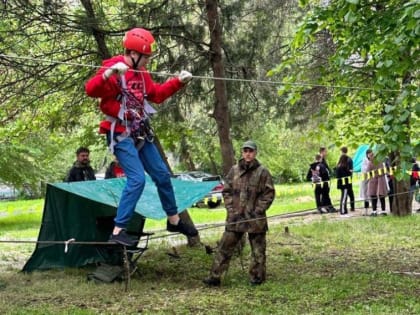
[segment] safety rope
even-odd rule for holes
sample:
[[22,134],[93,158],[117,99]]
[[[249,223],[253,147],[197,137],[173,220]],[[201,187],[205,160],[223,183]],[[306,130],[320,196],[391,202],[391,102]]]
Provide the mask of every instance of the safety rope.
[[[221,223],[207,224],[199,225],[198,231],[213,229],[235,225],[239,223],[244,223],[256,221],[266,219],[268,220],[282,218],[288,218],[295,217],[317,213],[317,208],[310,208],[292,212],[268,216],[262,218],[255,218],[237,221],[232,223],[226,223],[228,222]],[[42,241],[20,240],[0,240],[0,243],[20,243],[53,245],[56,244],[63,244],[67,246],[71,244],[78,245],[120,245],[112,242],[86,241],[77,241],[73,238],[66,241]],[[153,240],[171,237],[175,235],[179,235],[181,233],[170,233],[162,235],[150,236],[149,235],[148,240]],[[389,195],[382,197],[392,197],[412,193],[412,191],[408,191],[404,192],[396,193]],[[366,201],[371,201],[372,197],[367,199],[359,200],[355,200],[355,203],[360,203]],[[152,231],[155,233],[168,232],[164,229],[159,230]],[[332,206],[337,206],[337,204],[332,204]]]
[[[305,82],[297,82],[297,83],[277,81],[265,80],[254,80],[248,79],[230,78],[224,77],[202,76],[193,75],[192,78],[204,80],[218,80],[239,82],[264,84],[273,85],[277,85],[281,86],[288,85],[298,87],[319,87],[335,89],[363,90],[369,91],[396,92],[401,92],[402,89],[381,89],[365,87],[353,86],[328,85],[315,83]],[[79,63],[59,61],[55,61],[46,59],[29,57],[18,56],[14,55],[0,54],[0,57],[11,58],[41,62],[52,64],[61,64],[65,65],[83,67],[94,68],[98,69],[102,67],[102,66],[91,65]],[[144,71],[131,69],[131,71],[140,73],[147,72],[158,76],[165,77],[174,77],[178,76],[178,74],[163,72]]]
[[[64,244],[64,252],[67,253],[69,245],[93,245],[97,246],[100,245],[104,246],[117,245],[121,247],[121,245],[113,242],[105,242],[77,241],[73,238],[65,241],[35,241],[13,240],[0,240],[0,243],[20,243],[43,244],[47,245]],[[131,268],[130,261],[128,258],[127,247],[122,245],[123,251],[123,258],[124,264],[123,264],[125,276],[125,293],[129,290],[131,279]],[[314,208],[310,209],[302,210],[296,212],[267,216],[266,219],[269,220],[275,218],[287,217],[287,218],[309,214],[314,213]],[[261,218],[253,218],[255,219],[243,220],[232,223],[222,223],[203,226],[197,229],[200,231],[212,228],[226,227],[232,224],[261,220]],[[147,238],[142,240],[141,236],[138,242],[145,241],[146,245],[150,240],[155,239],[166,238],[174,235],[174,233],[152,237],[151,234],[146,234]],[[241,267],[244,271],[244,267],[242,253],[242,249],[238,248]],[[391,195],[393,196],[411,193],[410,191],[409,191]],[[206,248],[206,252],[208,250],[208,246],[201,242]],[[363,202],[366,200],[358,200],[357,202]],[[300,245],[299,243],[294,245]]]

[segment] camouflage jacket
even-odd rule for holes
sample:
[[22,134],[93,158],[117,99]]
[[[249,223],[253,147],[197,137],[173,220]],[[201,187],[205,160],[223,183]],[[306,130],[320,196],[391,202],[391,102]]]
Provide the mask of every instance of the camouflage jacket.
[[227,210],[227,223],[226,230],[240,232],[260,233],[268,230],[266,211],[270,206],[274,199],[275,193],[273,181],[271,175],[268,170],[261,165],[257,160],[252,161],[248,166],[242,158],[238,164],[232,167],[225,179],[225,183],[223,191],[224,202]]

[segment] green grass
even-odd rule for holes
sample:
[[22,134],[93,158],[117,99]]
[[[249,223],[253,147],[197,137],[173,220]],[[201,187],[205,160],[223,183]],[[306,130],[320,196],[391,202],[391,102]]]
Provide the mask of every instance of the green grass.
[[[420,314],[420,264],[420,215],[405,217],[392,217],[337,219],[337,215],[314,215],[310,221],[299,218],[270,222],[270,230],[267,239],[267,282],[257,287],[249,287],[247,271],[250,250],[247,245],[242,255],[233,257],[229,270],[223,279],[222,287],[214,289],[203,286],[201,280],[207,276],[214,256],[206,254],[203,247],[190,248],[186,246],[186,240],[180,237],[181,243],[175,245],[172,238],[159,242],[154,240],[150,242],[150,248],[139,261],[140,274],[133,278],[128,292],[124,292],[124,283],[96,284],[86,281],[86,275],[91,269],[87,268],[56,270],[26,274],[18,272],[24,261],[29,258],[33,247],[26,244],[0,244],[0,314],[272,314]],[[8,216],[0,217],[0,239],[14,239],[20,237],[20,228],[25,227],[24,236],[35,238],[39,229],[40,214],[30,214],[38,217],[37,221],[23,214],[29,207],[41,212],[41,201],[37,206],[26,205],[15,208],[9,203]],[[219,222],[224,220],[224,210],[191,209],[191,215],[195,222]],[[291,203],[303,204],[295,199],[304,193],[302,192],[278,198],[270,211],[281,213],[291,208]],[[215,247],[223,229],[201,231],[202,243]],[[174,246],[179,255],[179,259],[167,254],[174,251]],[[21,209],[23,213],[16,213],[15,209]],[[286,225],[290,233],[284,233]],[[0,214],[4,209],[0,203]],[[313,208],[312,202],[308,208]]]
[[[33,227],[38,228],[40,222],[42,217],[43,203],[43,199],[37,200],[28,200],[20,201],[0,202],[0,237],[2,232],[9,231],[10,229],[19,230],[19,233],[25,233],[24,230]],[[271,207],[267,213],[268,216],[275,216],[281,214],[305,210],[314,209],[315,207],[312,184],[304,183],[303,184],[281,185],[276,185],[276,197]],[[195,223],[199,224],[221,222],[225,220],[226,213],[223,205],[215,209],[201,208],[190,208],[188,210]],[[146,229],[164,229],[166,220],[147,220],[146,225]],[[331,196],[333,203],[337,203],[339,199],[339,192],[333,188],[331,190]],[[354,189],[357,190],[357,183]]]
[[39,198],[39,200],[9,201],[0,202],[0,237],[6,234],[10,238],[28,238],[37,236],[42,218],[43,200]]
[[[276,216],[287,213],[291,213],[306,210],[315,210],[315,205],[313,189],[312,185],[307,183],[302,184],[276,185],[276,198],[267,213],[268,216]],[[193,208],[187,209],[195,224],[215,223],[218,222],[224,222],[226,215],[226,211],[222,205],[219,207],[214,209],[202,208]],[[165,229],[166,224],[166,220],[157,221],[155,220],[147,220],[145,228],[146,230]],[[339,202],[340,194],[338,190],[333,187],[331,190],[331,198],[333,203],[336,204]],[[358,189],[358,184],[355,184],[355,195]]]

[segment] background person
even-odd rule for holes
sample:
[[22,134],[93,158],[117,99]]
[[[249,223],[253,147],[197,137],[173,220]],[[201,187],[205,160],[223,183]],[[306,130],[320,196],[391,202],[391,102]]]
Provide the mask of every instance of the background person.
[[379,197],[382,213],[381,211],[381,215],[387,215],[385,205],[385,196],[387,196],[388,191],[387,186],[384,167],[382,163],[378,163],[374,161],[374,153],[370,151],[369,156],[369,160],[367,170],[369,174],[370,178],[368,182],[368,196],[370,197],[372,204],[372,211],[371,216],[377,216],[377,203]]
[[352,182],[353,180],[353,162],[352,158],[348,155],[348,148],[344,146],[340,149],[342,156],[345,156],[345,158],[347,162],[347,169],[349,173],[348,177],[349,177],[346,183],[347,196],[349,197],[350,203],[350,211],[355,211],[355,199]]
[[389,157],[387,157],[385,161],[386,173],[386,178],[388,190],[388,196],[390,212],[392,213],[393,211],[393,201],[395,192],[394,187],[394,177],[392,174],[392,167],[391,162]]
[[125,175],[124,171],[119,163],[117,158],[115,157],[113,161],[111,162],[106,170],[105,175],[105,179],[124,177],[125,177]]
[[366,152],[365,158],[363,159],[361,167],[362,177],[362,181],[360,182],[360,186],[359,195],[362,200],[364,200],[364,212],[361,214],[367,217],[368,213],[369,204],[368,185],[369,177],[368,179],[369,158],[371,152],[372,154],[372,149],[368,149]]
[[[410,180],[410,200],[412,204],[413,198],[414,197],[416,192],[418,195],[418,191],[420,184],[420,168],[417,162],[415,157],[413,157],[412,162],[413,163],[411,171]],[[416,210],[416,211],[420,211],[420,208]]]
[[[351,176],[352,174],[349,168],[348,158],[344,153],[340,158],[337,165],[336,169],[337,181],[337,188],[341,191],[340,206],[340,215],[348,215],[347,206],[347,199],[350,185],[351,181]],[[354,195],[353,197],[353,208],[354,206]]]
[[323,206],[327,209],[328,212],[332,213],[337,211],[333,206],[331,201],[330,194],[330,178],[331,170],[328,165],[326,158],[328,152],[326,148],[325,147],[321,147],[319,151],[319,153],[321,156],[321,163],[324,165],[327,172],[324,175],[324,177],[322,187],[322,202]]
[[114,229],[109,240],[128,246],[132,246],[136,243],[128,236],[125,230],[134,212],[135,207],[142,194],[145,184],[145,171],[149,174],[156,185],[162,206],[168,217],[167,230],[171,232],[179,232],[188,236],[196,236],[198,233],[194,226],[181,221],[179,216],[169,171],[152,139],[154,134],[149,122],[147,112],[150,108],[148,102],[161,103],[182,88],[192,77],[191,73],[185,71],[161,84],[154,82],[150,74],[145,67],[149,61],[155,49],[155,39],[149,31],[141,28],[135,28],[127,31],[123,39],[124,55],[115,56],[103,62],[102,66],[98,71],[85,85],[87,95],[91,97],[100,98],[100,109],[108,118],[100,123],[100,132],[106,133],[108,144],[122,167],[127,179],[117,210]]
[[329,173],[328,172],[325,166],[321,161],[322,158],[320,154],[315,154],[315,162],[311,164],[308,170],[307,176],[307,180],[312,182],[314,187],[314,192],[316,204],[317,209],[320,214],[327,213],[329,212],[327,210],[323,210],[322,196],[323,188],[322,190],[323,182],[323,178],[325,179],[329,178],[325,175]]
[[260,164],[256,158],[257,152],[257,145],[252,141],[246,141],[242,147],[242,157],[237,164],[233,166],[226,177],[223,192],[224,201],[227,211],[227,215],[226,226],[211,268],[210,277],[203,280],[206,285],[213,286],[219,286],[221,282],[221,276],[228,269],[230,261],[235,249],[246,232],[248,236],[251,247],[252,254],[249,270],[250,281],[251,285],[258,285],[264,282],[266,278],[266,234],[268,227],[266,212],[274,200],[275,192],[272,177],[268,170]]
[[66,177],[65,181],[68,182],[96,180],[95,174],[93,169],[90,165],[90,158],[89,160],[90,153],[89,149],[85,147],[79,147],[76,152],[76,160],[73,164],[72,168],[69,171]]

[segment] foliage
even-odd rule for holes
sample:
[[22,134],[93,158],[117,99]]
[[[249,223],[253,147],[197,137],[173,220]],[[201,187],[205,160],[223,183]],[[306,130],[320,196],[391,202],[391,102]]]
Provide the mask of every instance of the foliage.
[[[223,47],[224,61],[231,127],[230,135],[234,142],[239,142],[251,136],[258,127],[268,120],[275,120],[283,118],[288,109],[281,98],[276,97],[276,90],[273,85],[268,82],[264,82],[266,70],[272,66],[273,61],[279,58],[277,47],[283,44],[283,32],[287,33],[285,26],[287,19],[277,18],[293,11],[293,1],[240,1],[228,1],[220,5],[220,16],[223,27]],[[203,60],[198,58],[195,62],[194,74],[208,76],[200,81],[194,80],[192,85],[188,88],[185,103],[174,101],[180,105],[172,108],[172,120],[165,119],[164,125],[169,126],[164,136],[165,146],[170,148],[181,161],[180,167],[191,169],[198,168],[212,172],[222,173],[221,164],[220,139],[215,138],[218,134],[214,118],[214,98],[209,94],[214,89],[208,65],[197,67],[203,64]],[[160,124],[158,129],[160,133],[164,126]],[[203,42],[209,40],[204,35]],[[274,28],[276,34],[272,37]],[[174,133],[174,128],[180,132]],[[293,119],[286,118],[292,123]]]
[[[46,181],[62,180],[63,173],[72,163],[74,150],[82,144],[95,149],[92,155],[96,170],[103,166],[98,156],[103,156],[106,150],[104,142],[96,133],[97,123],[101,118],[95,102],[84,95],[83,84],[92,74],[103,59],[121,52],[121,37],[126,30],[134,26],[145,26],[153,32],[158,43],[159,51],[150,67],[156,80],[163,81],[185,67],[197,77],[187,88],[161,105],[153,123],[163,145],[180,163],[176,168],[185,169],[199,168],[214,173],[221,173],[222,158],[216,125],[213,114],[214,106],[213,90],[214,86],[209,60],[209,35],[204,22],[207,17],[203,2],[185,1],[144,1],[140,2],[88,1],[79,2],[6,2],[1,8],[0,35],[3,43],[0,60],[0,69],[4,75],[0,84],[0,96],[2,104],[0,115],[0,136],[23,139],[30,133],[41,142],[53,146],[49,160],[58,162],[51,168],[57,171],[44,176]],[[277,47],[285,45],[285,39],[291,26],[286,16],[296,14],[296,1],[254,1],[232,0],[219,5],[223,29],[223,51],[226,70],[229,104],[229,113],[232,126],[231,137],[239,142],[252,134],[256,124],[261,126],[264,121],[284,118],[292,125],[308,115],[283,115],[291,110],[277,94],[274,84],[264,83],[266,70],[272,67],[273,62],[281,57],[282,51]],[[45,159],[39,159],[37,165],[23,169],[24,173],[33,173],[33,169],[46,169]],[[39,175],[32,174],[25,180],[32,183]],[[16,157],[24,163],[26,158],[21,154]],[[13,157],[6,154],[3,159],[10,161]],[[49,134],[54,134],[52,143]],[[20,181],[15,181],[15,185],[20,185]]]
[[328,138],[320,132],[312,138],[307,136],[312,132],[306,128],[300,128],[296,127],[292,129],[286,128],[285,123],[281,121],[271,121],[266,123],[255,130],[252,135],[259,145],[259,152],[257,157],[263,165],[269,169],[277,183],[301,182],[306,181],[306,174],[310,163],[312,163],[315,155],[321,146],[325,146],[322,141]]
[[[253,138],[262,144],[261,157],[280,180],[298,180],[319,145],[342,144],[353,147],[361,142],[376,143],[381,151],[392,149],[402,142],[408,145],[397,148],[406,156],[416,152],[419,143],[414,132],[419,125],[417,104],[413,101],[416,72],[407,73],[407,82],[401,83],[407,70],[418,68],[416,21],[415,2],[411,1],[398,7],[398,1],[392,1],[374,11],[375,1],[370,6],[358,1],[331,1],[331,6],[314,8],[301,25],[291,46],[289,34],[309,8],[298,8],[295,1],[264,0],[258,1],[232,0],[218,3],[223,30],[223,51],[229,101],[230,135],[237,150],[244,139]],[[158,43],[159,51],[150,68],[156,81],[163,81],[185,68],[196,76],[188,87],[161,105],[153,123],[165,150],[179,162],[175,168],[182,170],[199,168],[212,173],[222,173],[222,156],[214,114],[214,82],[209,61],[209,32],[205,26],[206,13],[203,1],[88,1],[47,1],[42,2],[8,1],[0,6],[0,38],[2,45],[0,52],[0,144],[1,156],[0,179],[18,186],[28,183],[36,190],[41,182],[60,181],[73,161],[75,149],[82,144],[91,148],[94,169],[100,171],[109,158],[104,139],[97,134],[97,123],[102,117],[97,107],[97,101],[85,97],[83,84],[96,70],[102,60],[112,55],[121,53],[121,38],[125,31],[134,26],[145,26],[153,32]],[[267,81],[267,70],[280,61],[280,67],[268,73],[283,84]],[[325,87],[330,85],[360,86],[365,89],[337,89]],[[378,36],[370,36],[371,30],[378,24]],[[327,99],[330,107],[323,109],[319,105]],[[356,67],[361,57],[364,67]],[[320,136],[318,131],[323,125],[325,129]],[[289,153],[282,148],[294,148]],[[415,144],[413,153],[409,144]]]
[[[402,169],[408,169],[411,157],[420,154],[420,143],[418,137],[420,109],[418,99],[419,93],[417,71],[419,67],[419,4],[417,0],[407,1],[357,1],[335,0],[323,5],[315,5],[300,24],[292,43],[293,51],[272,73],[287,74],[284,82],[303,82],[311,78],[306,68],[308,64],[302,61],[309,58],[307,53],[312,51],[322,37],[330,38],[332,50],[325,63],[318,70],[320,74],[316,81],[309,82],[309,86],[325,86],[331,96],[326,103],[328,110],[328,116],[323,125],[326,130],[335,129],[338,134],[337,144],[348,142],[354,143],[361,142],[377,145],[380,160],[391,152],[397,152],[395,163],[401,163]],[[281,92],[290,92],[293,101],[304,90],[285,85]],[[309,1],[301,1],[301,5],[309,5]],[[286,70],[294,66],[294,74]]]
[[62,180],[67,170],[73,161],[75,149],[81,145],[94,145],[97,141],[96,126],[93,122],[98,119],[95,107],[91,106],[84,95],[82,82],[88,77],[90,69],[68,64],[70,61],[79,62],[87,53],[87,37],[71,30],[77,17],[73,16],[66,16],[66,12],[73,10],[66,4],[61,2],[50,6],[45,1],[45,6],[27,2],[15,1],[17,2],[5,2],[0,8],[2,18],[0,24],[0,35],[2,39],[2,45],[0,61],[0,70],[3,74],[0,83],[1,106],[0,115],[0,147],[2,151],[1,157],[0,176],[1,180],[20,188],[28,184],[36,194],[40,194],[40,183]]

